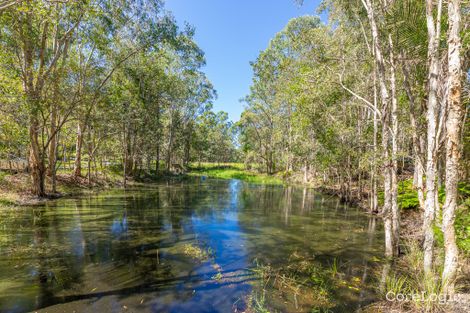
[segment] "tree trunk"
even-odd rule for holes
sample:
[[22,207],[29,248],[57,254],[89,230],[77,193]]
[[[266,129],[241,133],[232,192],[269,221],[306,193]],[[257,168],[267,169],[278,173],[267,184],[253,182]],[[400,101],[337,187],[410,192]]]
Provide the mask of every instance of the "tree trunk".
[[397,175],[398,169],[397,159],[398,149],[398,103],[396,89],[396,62],[393,50],[394,49],[391,35],[389,35],[390,61],[390,77],[391,99],[392,106],[391,111],[392,135],[392,141],[391,158],[392,162],[390,170],[391,172],[391,204],[392,218],[393,240],[393,255],[398,256],[399,252],[400,218],[400,211],[398,205],[398,179]]
[[127,170],[128,162],[127,163],[128,155],[128,146],[127,142],[128,140],[127,138],[128,136],[126,124],[124,123],[123,142],[123,147],[124,153],[123,160],[122,165],[123,163],[123,187],[126,188],[127,186],[127,180],[128,168]]
[[157,138],[156,165],[156,174],[158,177],[159,172],[160,162],[161,155],[160,157],[161,141],[161,136],[162,132],[160,122],[160,101],[158,97],[157,96],[156,102],[157,106],[156,107],[156,122],[157,130],[156,134]]
[[90,126],[88,133],[87,131],[87,140],[88,142],[87,147],[88,151],[87,168],[87,182],[88,186],[91,186],[91,164],[92,160],[93,148],[92,144],[93,144],[91,139],[92,135],[92,133],[91,135],[92,130]]
[[185,137],[184,156],[183,165],[184,167],[188,167],[190,161],[191,139],[191,129],[188,125],[188,129],[185,131],[187,132]]
[[382,211],[384,221],[385,239],[385,255],[392,258],[394,254],[393,244],[392,211],[392,192],[391,188],[392,180],[392,174],[390,161],[389,146],[390,135],[389,128],[389,121],[390,117],[389,110],[389,95],[386,84],[385,65],[380,40],[378,28],[376,23],[374,11],[371,0],[363,0],[362,2],[367,12],[369,22],[371,27],[373,48],[376,68],[379,85],[382,111],[382,140],[384,164],[383,174],[384,178],[384,205]]
[[[23,90],[30,107],[29,120],[29,137],[30,141],[29,162],[29,166],[32,182],[32,193],[39,197],[45,196],[45,187],[44,183],[45,177],[45,171],[43,149],[39,142],[40,128],[39,122],[41,98],[40,99],[43,82],[42,78],[38,74],[35,80],[33,59],[35,55],[32,38],[33,29],[32,22],[33,17],[31,13],[23,15],[25,16],[19,20],[22,28],[24,27],[27,32],[22,39],[23,43],[22,52],[24,58],[23,81]],[[44,48],[46,36],[47,24],[45,22],[41,47]],[[41,53],[45,50],[41,48]],[[36,87],[34,83],[36,80]]]
[[461,45],[460,34],[460,0],[449,0],[448,7],[449,24],[448,41],[448,100],[449,110],[446,125],[447,132],[446,145],[446,163],[445,184],[446,198],[443,210],[442,229],[444,237],[445,258],[442,276],[443,287],[443,294],[453,294],[458,264],[458,249],[456,244],[456,240],[454,224],[458,197],[458,185],[459,177],[458,172],[460,157],[460,136],[462,125],[464,110],[461,100],[461,90],[462,92],[461,77],[462,72],[461,68],[460,49]]
[[[403,81],[403,85],[409,101],[409,111],[413,145],[414,167],[413,185],[417,190],[419,205],[423,211],[425,207],[424,182],[423,176],[424,176],[423,156],[424,146],[424,139],[420,131],[420,127],[418,126],[419,114],[416,107],[416,100],[412,92],[409,80],[409,74],[406,61],[402,61]],[[404,59],[403,54],[401,59]]]
[[81,175],[81,157],[82,153],[83,137],[83,124],[82,126],[80,122],[78,122],[77,127],[76,148],[75,154],[74,171],[74,177],[80,177]]
[[438,13],[436,22],[434,21],[433,12],[433,0],[426,0],[426,10],[428,37],[429,42],[428,47],[429,68],[428,85],[427,125],[427,145],[426,152],[427,156],[426,165],[426,189],[425,208],[423,224],[424,242],[423,246],[424,252],[424,271],[429,275],[432,271],[434,243],[434,231],[433,229],[436,211],[436,199],[437,193],[436,182],[437,160],[437,117],[439,104],[438,99],[438,88],[439,62],[439,51],[440,23],[442,7],[442,0],[438,0]]
[[169,172],[171,167],[171,156],[173,144],[173,117],[171,112],[170,116],[169,133],[168,146],[166,158],[166,162],[165,167],[166,165],[166,171]]
[[47,174],[52,180],[52,192],[55,193],[56,191],[56,174],[57,152],[57,108],[56,103],[52,103],[51,110],[50,120],[51,124],[50,129],[50,134],[51,138],[49,143],[48,162]]
[[158,177],[160,165],[160,144],[158,141],[157,145],[156,160],[156,174]]
[[304,175],[303,179],[304,183],[308,183],[308,176],[309,166],[307,161],[305,161],[304,164]]
[[30,142],[29,165],[32,181],[32,193],[37,196],[41,197],[45,196],[45,172],[44,159],[42,151],[42,148],[39,143],[39,122],[35,116],[31,116],[30,119],[29,134]]
[[371,212],[378,213],[378,202],[377,169],[377,155],[378,145],[377,141],[378,131],[378,120],[377,89],[376,83],[377,77],[376,70],[374,67],[374,96],[373,129],[373,162],[371,172],[371,194],[372,192],[371,199]]

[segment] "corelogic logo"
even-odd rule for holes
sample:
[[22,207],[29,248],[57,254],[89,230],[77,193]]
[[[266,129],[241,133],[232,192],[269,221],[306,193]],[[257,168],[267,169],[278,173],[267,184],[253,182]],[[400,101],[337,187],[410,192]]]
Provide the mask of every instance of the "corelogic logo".
[[456,300],[455,296],[444,294],[437,294],[433,293],[429,294],[425,292],[417,293],[396,293],[390,290],[386,295],[386,300],[392,302],[411,302],[409,301],[418,302],[436,302],[440,304],[445,304],[451,302],[455,302]]

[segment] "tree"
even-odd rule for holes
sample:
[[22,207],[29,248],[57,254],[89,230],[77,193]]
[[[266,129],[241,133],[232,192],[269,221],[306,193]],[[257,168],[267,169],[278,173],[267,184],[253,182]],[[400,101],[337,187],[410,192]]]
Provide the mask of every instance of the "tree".
[[459,0],[451,0],[448,4],[449,29],[448,34],[448,93],[447,100],[449,109],[446,125],[447,136],[446,139],[446,173],[445,188],[446,200],[443,208],[442,229],[444,236],[445,258],[442,279],[444,286],[443,290],[444,294],[453,294],[458,264],[458,251],[454,226],[455,220],[455,215],[458,199],[459,165],[461,154],[461,132],[464,114],[464,109],[461,97],[462,93],[462,75],[461,42],[460,36],[461,28],[461,9]]
[[423,224],[424,238],[424,269],[429,275],[432,270],[434,242],[434,235],[433,224],[435,219],[437,208],[437,188],[436,181],[439,127],[438,120],[438,115],[441,110],[438,98],[439,82],[438,82],[440,63],[439,49],[442,12],[442,0],[439,0],[437,4],[437,15],[434,19],[434,3],[430,0],[426,0],[426,14],[428,34],[428,51],[429,73],[427,89],[428,95],[426,119],[427,117],[427,145],[426,149],[427,153],[426,166],[426,190],[425,211]]
[[70,5],[63,3],[36,1],[22,1],[16,5],[12,5],[2,12],[1,21],[2,27],[5,31],[3,37],[3,49],[18,57],[13,64],[17,75],[22,81],[22,92],[28,112],[29,144],[29,166],[32,179],[32,192],[38,196],[45,196],[45,159],[48,146],[54,140],[56,133],[55,129],[43,143],[40,140],[40,135],[45,126],[42,122],[42,115],[45,109],[44,90],[51,80],[61,57],[65,57],[73,36],[87,9],[84,4]]

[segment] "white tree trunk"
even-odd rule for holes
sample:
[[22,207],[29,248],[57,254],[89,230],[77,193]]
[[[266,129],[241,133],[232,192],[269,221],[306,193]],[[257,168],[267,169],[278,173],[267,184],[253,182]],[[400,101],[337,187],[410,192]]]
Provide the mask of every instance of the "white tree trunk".
[[367,12],[369,22],[371,27],[372,41],[380,93],[382,112],[382,136],[383,156],[384,162],[383,166],[384,186],[384,205],[382,211],[384,221],[385,239],[385,255],[388,257],[393,257],[394,251],[392,217],[392,192],[391,188],[392,182],[392,173],[391,169],[389,148],[390,134],[389,119],[390,121],[389,106],[389,102],[390,98],[386,83],[385,63],[380,42],[379,33],[371,0],[362,0],[362,3]]
[[446,125],[447,134],[446,141],[446,161],[445,184],[446,198],[443,210],[442,229],[444,236],[445,258],[444,266],[442,277],[444,294],[453,294],[458,264],[458,250],[456,242],[454,223],[458,197],[458,184],[459,178],[458,171],[460,156],[460,135],[464,112],[461,100],[461,73],[462,75],[460,52],[461,45],[460,34],[460,0],[449,0],[448,7],[449,28],[448,37],[448,94],[447,98],[449,110]]
[[439,57],[439,51],[440,23],[442,7],[442,0],[438,0],[438,14],[435,22],[433,15],[433,0],[426,0],[426,12],[428,36],[428,51],[429,67],[428,86],[427,121],[427,147],[426,152],[427,156],[426,165],[426,190],[425,209],[423,223],[424,242],[423,246],[424,252],[424,269],[427,274],[431,274],[433,261],[434,235],[433,229],[436,211],[436,204],[437,188],[436,183],[437,161],[437,116],[439,111],[438,90],[438,84],[439,66],[440,62]]
[[399,253],[400,218],[400,211],[398,205],[398,179],[397,175],[398,169],[397,161],[398,147],[398,103],[396,89],[396,62],[393,50],[394,49],[391,35],[389,33],[390,63],[390,77],[391,99],[392,106],[391,111],[392,135],[392,143],[391,156],[392,164],[390,169],[391,175],[391,204],[392,220],[393,242],[393,253],[396,257]]
[[[413,184],[417,191],[420,209],[424,210],[425,206],[424,183],[423,175],[424,176],[423,156],[425,147],[423,135],[421,134],[418,122],[420,113],[417,112],[416,104],[416,100],[412,92],[409,79],[409,73],[405,59],[402,61],[403,81],[404,88],[409,100],[409,111],[412,134],[413,142],[414,171]],[[400,59],[404,59],[403,54]]]

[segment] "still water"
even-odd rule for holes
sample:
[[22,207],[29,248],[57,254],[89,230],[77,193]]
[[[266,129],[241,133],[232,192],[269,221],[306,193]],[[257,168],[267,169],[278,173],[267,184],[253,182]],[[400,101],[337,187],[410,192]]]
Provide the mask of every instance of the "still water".
[[0,312],[7,312],[220,312],[257,312],[267,309],[271,312],[350,312],[374,300],[374,276],[383,252],[382,226],[359,209],[341,204],[335,197],[319,194],[310,189],[250,184],[236,180],[193,179],[188,181],[163,183],[125,190],[115,190],[69,199],[63,199],[40,206],[0,212]]

